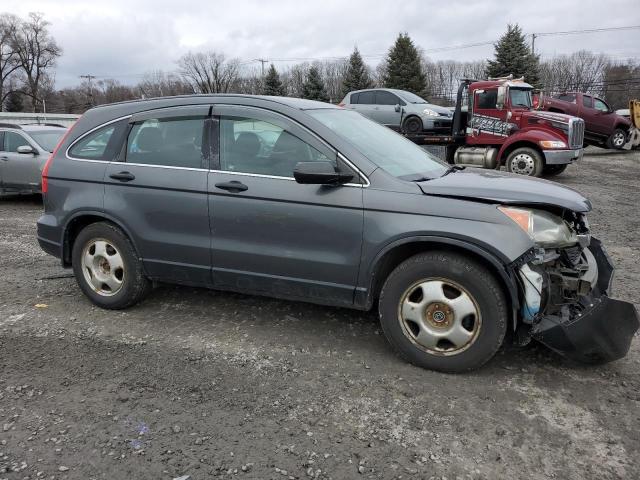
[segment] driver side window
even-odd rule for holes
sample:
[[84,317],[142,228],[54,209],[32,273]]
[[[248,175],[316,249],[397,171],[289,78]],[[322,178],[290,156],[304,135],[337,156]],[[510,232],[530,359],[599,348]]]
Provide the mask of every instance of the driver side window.
[[594,108],[597,110],[604,112],[609,112],[609,108],[605,102],[599,99],[595,98],[594,99]]
[[220,121],[220,169],[224,171],[292,178],[294,169],[298,162],[330,162],[336,168],[336,162],[282,127],[266,121],[247,117],[221,116]]

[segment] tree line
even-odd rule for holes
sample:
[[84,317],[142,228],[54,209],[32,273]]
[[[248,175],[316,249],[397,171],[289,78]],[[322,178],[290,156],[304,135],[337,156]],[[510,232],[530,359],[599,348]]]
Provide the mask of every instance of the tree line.
[[265,71],[217,51],[187,53],[178,59],[174,71],[154,71],[146,73],[135,85],[124,84],[113,78],[85,78],[78,86],[56,89],[54,80],[56,61],[63,52],[49,32],[49,24],[41,14],[31,13],[25,20],[11,14],[0,14],[0,111],[44,111],[63,113],[81,113],[94,105],[134,99],[197,93],[239,93],[289,96],[338,103],[349,91],[373,87],[397,88],[410,91],[441,105],[452,105],[461,78],[479,79],[509,75],[524,76],[525,80],[548,93],[575,90],[596,94],[604,98],[615,108],[624,108],[630,98],[640,98],[640,64],[631,62],[619,63],[603,54],[581,51],[544,60],[532,52],[519,25],[509,25],[506,32],[495,45],[494,58],[468,62],[452,60],[432,62],[406,33],[400,33],[382,61],[373,69],[367,64],[356,47],[348,58],[299,63],[277,69],[272,62]]

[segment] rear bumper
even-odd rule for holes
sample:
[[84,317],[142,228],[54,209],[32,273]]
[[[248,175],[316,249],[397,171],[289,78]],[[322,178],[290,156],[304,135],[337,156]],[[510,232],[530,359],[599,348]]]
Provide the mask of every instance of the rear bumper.
[[614,268],[609,257],[598,240],[593,238],[589,249],[597,262],[598,270],[597,283],[589,294],[580,298],[578,302],[563,312],[563,315],[546,315],[534,327],[532,331],[533,337],[553,350],[575,360],[587,363],[600,363],[621,359],[627,354],[633,337],[640,325],[638,313],[632,303],[612,299],[608,296],[613,275]]
[[37,240],[42,250],[51,255],[58,258],[62,258],[62,245],[59,239],[61,238],[60,229],[54,216],[48,214],[44,214],[37,220]]
[[582,158],[583,154],[583,150],[581,147],[580,149],[570,150],[544,150],[545,161],[547,165],[557,165],[570,164]]

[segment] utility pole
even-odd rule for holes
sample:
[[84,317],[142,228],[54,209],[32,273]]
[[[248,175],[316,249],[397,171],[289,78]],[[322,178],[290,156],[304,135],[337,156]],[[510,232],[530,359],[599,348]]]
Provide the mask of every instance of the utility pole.
[[92,80],[96,78],[96,76],[89,74],[85,74],[87,75],[80,75],[79,78],[88,80],[89,96],[89,103],[92,107],[93,105],[93,97]]
[[532,33],[531,36],[532,36],[531,49],[531,53],[535,55],[535,45],[536,33]]
[[261,73],[262,79],[264,79],[264,75],[265,63],[269,62],[268,61],[267,59],[259,58],[258,59],[254,59],[254,61],[262,62],[261,63]]

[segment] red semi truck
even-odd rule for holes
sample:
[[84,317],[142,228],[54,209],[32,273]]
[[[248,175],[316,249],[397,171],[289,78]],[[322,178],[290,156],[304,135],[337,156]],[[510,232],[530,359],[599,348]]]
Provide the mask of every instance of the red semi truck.
[[578,92],[565,92],[551,97],[543,97],[541,101],[543,110],[551,112],[562,113],[582,118],[585,122],[585,144],[594,145],[605,148],[622,149],[626,142],[631,126],[631,121],[617,114],[601,99],[591,95]]
[[533,104],[533,87],[522,80],[509,77],[482,81],[466,79],[462,81],[458,90],[451,135],[406,135],[409,139],[420,144],[435,144],[447,146],[447,161],[453,164],[492,169],[498,169],[504,164],[509,172],[531,176],[554,175],[561,173],[568,165],[582,157],[585,125],[582,119],[568,115],[535,110]]

